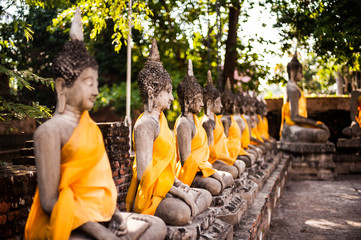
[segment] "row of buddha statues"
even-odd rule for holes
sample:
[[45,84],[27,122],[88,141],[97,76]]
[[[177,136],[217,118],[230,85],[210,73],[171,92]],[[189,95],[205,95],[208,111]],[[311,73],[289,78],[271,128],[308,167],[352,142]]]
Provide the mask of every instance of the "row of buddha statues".
[[[95,122],[91,119],[88,112],[93,106],[98,93],[98,66],[94,58],[87,52],[83,39],[80,11],[77,8],[70,32],[70,38],[53,62],[54,75],[57,98],[56,112],[53,117],[38,127],[34,135],[34,143],[38,185],[25,229],[25,239],[164,239],[167,232],[166,225],[186,225],[196,216],[210,207],[213,196],[221,194],[224,189],[230,187],[237,178],[254,167],[262,155],[275,148],[275,141],[268,133],[267,108],[265,102],[242,92],[232,93],[229,81],[222,94],[213,84],[210,71],[207,76],[207,84],[202,88],[194,76],[191,60],[189,62],[186,76],[177,87],[177,93],[181,108],[181,115],[176,121],[173,134],[169,127],[163,111],[169,108],[174,98],[172,94],[172,79],[161,63],[156,41],[153,41],[148,59],[144,67],[139,73],[137,78],[141,97],[144,104],[144,112],[137,120],[134,127],[134,141],[135,157],[133,165],[133,174],[126,200],[127,212],[121,212],[116,208],[117,194],[101,133]],[[290,81],[287,87],[288,96],[283,111],[282,139],[288,141],[311,141],[318,142],[327,141],[329,134],[327,127],[322,123],[311,120],[301,111],[303,95],[296,83],[301,77],[302,67],[294,57],[289,65]],[[203,109],[205,114],[200,118],[196,115]]]

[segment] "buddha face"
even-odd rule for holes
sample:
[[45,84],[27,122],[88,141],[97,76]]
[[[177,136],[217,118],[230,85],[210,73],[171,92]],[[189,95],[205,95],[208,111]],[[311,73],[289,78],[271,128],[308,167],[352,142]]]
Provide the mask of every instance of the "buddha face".
[[217,97],[219,98],[216,98],[215,102],[214,100],[213,103],[212,102],[211,106],[210,110],[216,114],[220,113],[223,106],[222,105],[221,101],[221,97]]
[[203,106],[203,97],[202,93],[200,93],[194,96],[189,104],[188,108],[189,112],[195,113],[199,113],[201,110]]
[[173,102],[174,98],[172,94],[172,87],[171,83],[167,83],[167,85],[160,91],[158,95],[154,97],[154,108],[156,108],[162,111],[170,108],[171,103]]
[[298,82],[302,80],[303,76],[302,67],[300,67],[298,68],[293,70],[294,78],[295,81]]
[[69,87],[65,87],[66,104],[71,106],[81,111],[90,110],[94,105],[95,100],[99,93],[98,90],[98,71],[93,68],[89,67],[84,69],[77,79],[74,81],[73,85]]

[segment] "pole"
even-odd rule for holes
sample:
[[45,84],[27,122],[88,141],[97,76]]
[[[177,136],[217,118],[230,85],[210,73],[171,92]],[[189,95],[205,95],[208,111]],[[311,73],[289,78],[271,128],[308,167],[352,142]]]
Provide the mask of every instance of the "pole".
[[128,25],[129,31],[127,41],[127,63],[126,84],[126,117],[125,121],[126,123],[129,127],[129,138],[130,146],[129,153],[131,153],[132,145],[132,130],[131,109],[131,58],[132,32],[132,25],[131,21],[132,7],[132,0],[129,0],[128,19]]

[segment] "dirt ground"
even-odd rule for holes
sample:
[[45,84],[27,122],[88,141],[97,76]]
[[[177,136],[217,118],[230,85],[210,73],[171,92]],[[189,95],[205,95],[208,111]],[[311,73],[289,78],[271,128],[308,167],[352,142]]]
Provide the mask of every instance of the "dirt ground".
[[278,205],[273,214],[269,233],[266,240],[299,239],[307,239],[324,240],[328,239],[347,240],[356,239],[361,240],[361,174],[355,174],[351,175],[339,175],[335,181],[290,181],[287,185]]

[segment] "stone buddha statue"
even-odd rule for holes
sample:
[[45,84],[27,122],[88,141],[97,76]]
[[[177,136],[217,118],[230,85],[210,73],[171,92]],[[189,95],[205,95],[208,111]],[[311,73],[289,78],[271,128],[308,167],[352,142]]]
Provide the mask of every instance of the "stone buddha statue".
[[209,150],[206,133],[201,123],[196,114],[201,112],[203,105],[203,99],[202,88],[193,75],[192,63],[190,59],[186,76],[177,87],[177,93],[181,108],[182,114],[177,120],[174,126],[179,156],[177,164],[177,175],[178,179],[192,187],[199,187],[207,190],[213,195],[217,195],[221,193],[224,188],[230,186],[233,182],[233,177],[227,172],[216,170],[213,167],[208,161],[209,157]]
[[222,105],[221,99],[221,95],[219,91],[213,84],[210,70],[207,74],[207,83],[203,90],[203,94],[204,110],[205,113],[201,120],[203,126],[206,131],[207,135],[208,143],[210,150],[210,156],[209,161],[213,166],[215,168],[219,170],[228,172],[232,174],[233,178],[237,178],[243,171],[243,166],[236,161],[237,157],[232,158],[229,154],[227,146],[227,140],[221,120],[220,121],[221,116],[217,116],[215,115],[221,113]]
[[354,138],[359,137],[361,137],[361,90],[356,90],[358,91],[353,91],[351,94],[351,102],[350,106],[351,118],[351,125],[347,127],[342,130],[342,134],[348,137]]
[[260,99],[257,103],[256,107],[256,111],[258,120],[258,130],[260,133],[263,140],[264,138],[265,142],[270,143],[272,148],[274,148],[276,143],[276,140],[272,137],[269,135],[269,131],[267,115],[267,104],[264,99]]
[[[243,150],[248,154],[246,155],[242,154],[243,158],[241,159],[246,163],[246,167],[250,167],[251,165],[255,163],[255,162],[258,157],[258,155],[257,151],[252,149],[252,145],[250,143],[250,133],[249,129],[248,124],[244,116],[245,108],[245,98],[242,91],[241,92],[241,88],[235,95],[234,99],[236,107],[234,108],[234,112],[233,116],[239,127],[241,134],[241,144],[242,150]],[[245,160],[244,157],[248,157],[250,161]]]
[[192,188],[178,180],[176,176],[175,169],[177,154],[176,147],[176,141],[168,126],[167,120],[163,111],[169,108],[171,103],[174,99],[172,95],[172,81],[170,76],[161,63],[156,41],[153,41],[149,57],[145,65],[138,75],[138,84],[142,100],[144,104],[144,112],[137,120],[134,127],[134,138],[135,158],[133,168],[133,176],[126,200],[126,205],[127,211],[134,210],[135,212],[158,216],[166,223],[172,225],[185,225],[195,216],[207,209],[211,205],[212,197],[208,190]]
[[25,239],[163,239],[166,234],[166,227],[163,221],[157,217],[126,213],[122,213],[116,208],[117,192],[113,179],[109,161],[105,149],[102,135],[98,127],[89,116],[88,110],[92,108],[98,93],[98,66],[94,58],[88,54],[83,38],[80,11],[77,7],[70,33],[71,40],[66,42],[63,49],[54,60],[53,66],[57,100],[56,112],[52,118],[39,126],[34,135],[35,158],[37,169],[37,178],[38,184],[29,216],[25,228]]
[[256,108],[256,99],[253,97],[247,92],[244,96],[245,107],[245,111],[243,115],[246,121],[249,128],[250,139],[250,143],[249,147],[258,152],[258,157],[259,157],[267,152],[267,148],[263,146],[264,141],[263,140],[258,132],[257,126],[258,122],[257,123]]
[[235,94],[233,94],[231,90],[231,86],[229,78],[227,78],[225,89],[221,95],[222,106],[223,105],[221,121],[223,125],[225,134],[227,137],[227,145],[228,151],[230,156],[237,159],[234,165],[239,167],[239,173],[244,171],[246,164],[249,165],[251,164],[251,160],[248,156],[247,152],[242,148],[241,141],[241,130],[236,120],[234,115],[238,112],[239,116],[239,105],[237,104],[237,100]]
[[302,66],[297,58],[297,54],[296,52],[291,61],[287,66],[287,69],[289,80],[287,84],[283,107],[282,108],[282,117],[280,133],[281,137],[281,141],[290,142],[316,142],[323,143],[327,141],[330,135],[328,127],[321,122],[310,119],[307,116],[306,98],[301,90],[297,85],[297,82],[301,81],[303,76],[302,71]]

